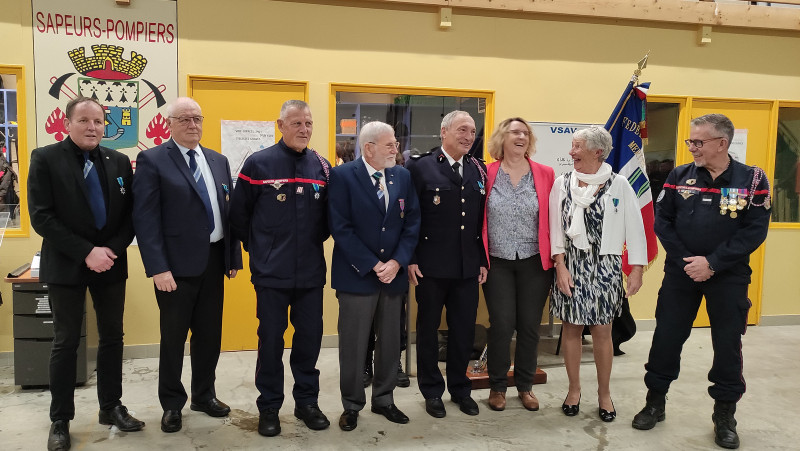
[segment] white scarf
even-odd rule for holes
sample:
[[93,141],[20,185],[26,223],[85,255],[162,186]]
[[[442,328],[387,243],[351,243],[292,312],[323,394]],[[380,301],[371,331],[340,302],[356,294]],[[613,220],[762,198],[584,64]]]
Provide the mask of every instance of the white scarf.
[[[604,162],[596,173],[592,174],[585,174],[577,171],[573,171],[569,186],[572,202],[570,215],[572,216],[571,224],[566,233],[571,239],[574,246],[579,249],[584,250],[588,249],[590,246],[586,232],[584,217],[585,210],[595,200],[595,194],[601,185],[608,181],[612,173],[612,169],[610,165]],[[579,187],[579,180],[588,184],[584,187]]]

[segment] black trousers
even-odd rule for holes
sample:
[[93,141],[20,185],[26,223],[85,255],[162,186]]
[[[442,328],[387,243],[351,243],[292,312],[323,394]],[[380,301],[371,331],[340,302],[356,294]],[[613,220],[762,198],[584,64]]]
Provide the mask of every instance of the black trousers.
[[737,402],[745,391],[745,383],[742,372],[741,338],[746,329],[748,312],[751,305],[747,295],[748,284],[741,279],[723,274],[713,276],[709,281],[697,283],[684,274],[666,273],[658,297],[656,311],[656,327],[646,368],[645,383],[649,389],[659,393],[666,394],[672,381],[677,380],[680,370],[680,356],[683,345],[689,336],[703,296],[705,295],[714,352],[713,365],[707,377],[712,384],[707,391],[714,400]]
[[386,406],[394,403],[393,392],[396,385],[397,363],[400,356],[400,311],[404,293],[393,294],[382,290],[369,296],[338,291],[339,309],[338,331],[339,335],[340,389],[343,409],[361,411],[366,404],[366,396],[363,384],[363,363],[367,352],[367,338],[373,329],[377,335],[375,353],[375,367],[371,401],[373,406]]
[[507,385],[507,373],[510,367],[510,346],[513,333],[517,331],[514,373],[515,381],[518,391],[531,391],[538,360],[539,331],[545,303],[553,280],[552,271],[543,269],[540,256],[537,254],[529,258],[513,260],[490,257],[490,268],[487,280],[483,287],[491,324],[488,334],[488,360],[487,364],[491,390],[505,392]]
[[[64,285],[48,283],[50,305],[53,316],[55,337],[53,343],[49,366],[50,393],[52,397],[50,411],[50,421],[63,420],[73,420],[75,411],[74,400],[74,389],[76,380],[77,353],[85,310],[86,285]],[[107,411],[121,404],[122,386],[123,323],[126,280],[117,282],[105,285],[93,284],[88,286],[96,313],[99,341],[97,356],[97,391],[100,408]]]
[[448,328],[446,372],[447,380],[447,388],[452,397],[459,398],[470,396],[472,384],[466,375],[474,340],[476,315],[479,297],[477,276],[465,279],[440,279],[427,276],[421,278],[416,290],[416,299],[418,304],[417,325],[417,353],[418,383],[421,392],[426,399],[441,397],[445,389],[445,383],[438,365],[438,329],[441,321],[442,309],[446,307],[446,319]]
[[283,337],[287,327],[287,309],[291,308],[288,315],[294,328],[290,358],[290,366],[294,378],[293,397],[297,407],[317,403],[319,391],[319,371],[316,366],[320,351],[323,330],[322,315],[323,287],[283,289],[255,286],[257,297],[257,314],[259,321],[258,334],[259,340],[255,382],[260,394],[256,402],[260,412],[268,408],[280,408],[284,399],[284,368],[282,358],[285,344]]
[[177,289],[171,292],[155,290],[156,296],[160,311],[160,329],[161,333],[158,392],[161,405],[164,410],[181,410],[187,400],[187,393],[181,381],[183,365],[184,347],[188,333],[191,329],[190,354],[192,374],[191,379],[191,394],[193,402],[204,402],[216,396],[215,387],[215,373],[220,353],[224,290],[224,243],[220,242],[211,245],[207,267],[202,275],[194,277],[175,277]]

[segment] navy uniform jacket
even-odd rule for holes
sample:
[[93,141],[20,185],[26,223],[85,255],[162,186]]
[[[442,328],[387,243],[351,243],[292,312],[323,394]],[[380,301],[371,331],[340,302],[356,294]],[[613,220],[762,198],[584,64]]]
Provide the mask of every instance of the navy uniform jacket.
[[419,199],[422,217],[419,241],[413,263],[418,264],[423,277],[463,279],[479,276],[480,266],[488,267],[482,240],[482,222],[485,197],[486,170],[483,162],[468,156],[463,157],[463,178],[460,184],[441,148],[434,152],[410,159],[407,163]]
[[[134,223],[137,239],[147,277],[171,270],[173,277],[195,277],[201,275],[207,267],[210,250],[209,231],[206,209],[186,160],[174,141],[170,139],[163,144],[139,153],[137,157],[137,167],[133,182],[134,198]],[[219,206],[223,229],[225,250],[225,271],[242,268],[241,247],[232,235],[228,220],[231,179],[230,168],[227,158],[219,153],[201,146],[202,151],[213,175],[215,191],[209,194],[215,196]]]
[[308,147],[299,153],[287,147],[281,138],[277,144],[257,152],[247,158],[239,175],[232,198],[231,221],[234,232],[250,255],[251,282],[255,285],[273,288],[312,288],[325,286],[327,272],[322,245],[329,235],[327,220],[328,178],[330,163]]
[[[335,242],[332,263],[332,287],[337,290],[357,294],[374,294],[384,288],[390,293],[399,294],[408,290],[407,268],[416,247],[420,228],[420,210],[410,173],[401,167],[385,168],[384,186],[389,196],[389,205],[384,213],[384,199],[378,199],[373,179],[368,173],[363,159],[359,158],[331,170],[328,210],[330,230]],[[380,282],[373,268],[379,261],[385,262],[395,259],[402,267],[388,287]]]
[[[41,252],[40,280],[44,282],[69,285],[119,282],[127,278],[127,248],[133,238],[131,181],[133,176],[130,160],[127,156],[117,151],[102,147],[97,147],[97,158],[103,166],[98,172],[103,185],[106,203],[107,221],[102,230],[97,230],[92,211],[89,205],[87,188],[76,154],[83,151],[68,137],[61,142],[36,149],[32,152],[28,180],[28,203],[32,227],[43,238]],[[110,269],[101,273],[95,273],[86,267],[85,258],[95,246],[110,248],[118,257]]]
[[[729,167],[713,181],[706,168],[698,167],[693,163],[680,166],[672,170],[668,176],[656,204],[655,231],[666,251],[665,272],[684,274],[683,268],[687,263],[681,259],[690,256],[705,256],[715,273],[715,278],[722,276],[733,276],[749,283],[752,271],[749,265],[749,257],[766,238],[770,216],[769,182],[761,169],[743,164],[731,159]],[[730,193],[729,187],[738,189],[745,204],[732,219],[730,210],[725,214],[720,214],[720,200],[723,191]],[[752,183],[757,172],[762,176],[752,191]]]

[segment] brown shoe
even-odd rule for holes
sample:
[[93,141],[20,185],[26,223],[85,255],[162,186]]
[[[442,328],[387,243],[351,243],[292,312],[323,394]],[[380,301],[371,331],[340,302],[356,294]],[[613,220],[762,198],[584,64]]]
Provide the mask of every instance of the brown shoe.
[[539,411],[539,402],[535,395],[530,391],[525,391],[523,392],[519,392],[518,395],[523,405],[527,410],[532,411]]
[[503,411],[506,405],[505,392],[496,391],[494,390],[490,390],[490,395],[488,401],[489,406],[492,410],[499,411]]

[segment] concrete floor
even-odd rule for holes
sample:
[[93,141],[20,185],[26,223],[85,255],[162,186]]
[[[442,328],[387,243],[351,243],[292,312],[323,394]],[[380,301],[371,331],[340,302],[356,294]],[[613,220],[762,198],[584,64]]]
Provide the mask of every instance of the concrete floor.
[[[413,378],[411,387],[395,389],[395,403],[412,419],[408,425],[396,425],[366,409],[361,414],[357,430],[343,433],[337,426],[341,409],[338,386],[338,358],[336,349],[323,349],[318,366],[322,373],[320,405],[333,424],[329,430],[316,432],[308,429],[293,416],[293,404],[290,394],[281,412],[282,435],[270,439],[257,435],[258,413],[254,402],[257,395],[253,382],[255,359],[254,352],[231,352],[222,354],[217,374],[218,397],[233,407],[228,419],[216,419],[184,408],[183,431],[168,435],[159,430],[161,411],[156,393],[157,359],[141,359],[124,361],[124,402],[134,415],[148,424],[143,432],[125,433],[98,424],[94,374],[86,385],[76,390],[77,417],[70,423],[74,450],[205,449],[209,450],[275,448],[289,450],[328,449],[488,449],[659,450],[714,449],[711,415],[713,401],[708,397],[706,377],[712,354],[709,330],[696,329],[684,348],[682,376],[672,387],[667,404],[667,420],[649,432],[631,429],[631,418],[642,407],[646,391],[642,379],[652,332],[641,330],[631,342],[622,345],[627,355],[615,358],[612,380],[612,392],[619,417],[612,424],[602,423],[597,416],[596,386],[589,345],[584,347],[586,364],[582,365],[583,399],[579,416],[567,418],[559,410],[567,388],[566,373],[558,357],[543,351],[540,363],[548,375],[548,383],[533,387],[543,407],[536,413],[523,409],[513,388],[508,391],[508,408],[502,412],[491,411],[486,404],[488,389],[472,393],[482,409],[478,417],[463,415],[445,394],[448,413],[445,419],[434,419],[425,413],[423,400]],[[743,449],[800,449],[800,326],[750,327],[744,340],[745,370],[748,392],[738,406],[737,416]],[[44,449],[49,426],[48,411],[50,396],[46,390],[23,390],[13,384],[13,367],[0,367],[0,450]],[[291,393],[291,379],[287,376],[286,393]],[[542,347],[552,349],[553,342],[545,342]],[[187,383],[188,359],[183,381]]]

